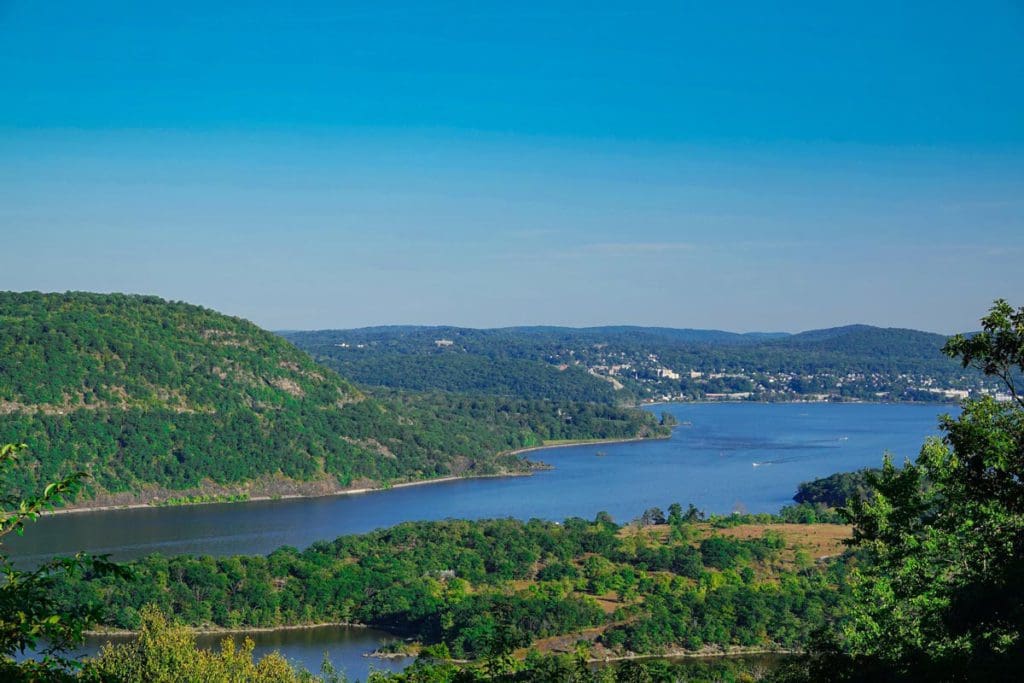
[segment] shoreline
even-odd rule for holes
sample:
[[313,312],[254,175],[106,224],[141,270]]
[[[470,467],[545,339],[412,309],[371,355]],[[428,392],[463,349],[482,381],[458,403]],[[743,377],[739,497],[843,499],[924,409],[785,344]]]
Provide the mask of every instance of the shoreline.
[[698,400],[679,400],[665,401],[661,400],[647,401],[642,401],[634,405],[635,408],[642,409],[646,407],[669,405],[705,405],[724,404],[728,405],[741,404],[777,405],[833,404],[838,405],[908,405],[931,406],[958,406],[960,402],[952,401],[913,401],[849,400],[837,401],[825,399],[805,400],[781,400],[777,401],[736,399],[700,399]]
[[[172,506],[146,503],[133,503],[118,505],[104,505],[92,507],[80,507],[60,508],[46,512],[41,516],[80,514],[95,512],[105,512],[144,509],[163,509],[222,504],[241,504],[256,502],[321,498],[381,492],[395,489],[467,480],[527,476],[531,476],[538,470],[549,469],[535,466],[519,471],[465,476],[453,475],[429,479],[404,482],[383,486],[341,490],[319,494],[294,494],[251,496],[244,500],[234,501],[216,501],[189,503]],[[535,446],[500,452],[497,456],[517,455],[540,450],[578,446],[664,440],[671,436],[663,437],[638,437],[607,439],[588,439],[556,444]]]
[[[323,622],[312,624],[297,624],[266,627],[234,627],[206,626],[200,627],[186,626],[190,632],[196,635],[235,635],[255,633],[267,633],[308,630],[321,628],[340,627],[367,629],[376,628],[369,625],[356,622]],[[89,637],[109,637],[127,638],[137,636],[142,632],[138,630],[107,628],[84,630],[83,634]],[[378,629],[380,632],[392,634],[383,629]]]
[[[734,646],[725,649],[709,650],[697,650],[671,649],[666,652],[645,654],[633,653],[589,657],[586,662],[598,664],[623,661],[657,659],[704,659],[767,655],[790,656],[800,654],[802,650],[759,646],[750,647]],[[310,624],[296,624],[267,627],[258,627],[184,626],[193,634],[199,636],[223,635],[228,636],[309,630],[337,627],[360,629],[373,629],[396,638],[402,638],[401,634],[382,628],[357,622],[321,622]],[[83,631],[83,635],[92,638],[112,637],[117,638],[128,638],[137,637],[142,631],[127,629],[100,628]],[[416,654],[383,652],[375,650],[363,653],[363,657],[382,659],[398,659],[415,658]],[[456,663],[469,664],[473,660],[451,659]]]
[[[694,650],[674,649],[664,653],[639,654],[635,653],[616,655],[594,656],[588,658],[586,662],[592,664],[599,664],[625,661],[659,659],[670,660],[693,659],[707,659],[769,655],[790,656],[802,654],[803,650],[783,648],[775,648],[768,646],[732,646],[727,649],[711,650]],[[412,654],[384,652],[378,651],[364,653],[363,657],[375,658],[384,660],[414,658],[419,654]],[[459,664],[470,664],[478,660],[454,659],[444,660]]]
[[168,509],[223,504],[239,504],[283,500],[308,499],[363,494],[422,485],[444,483],[461,480],[522,476],[531,476],[533,471],[525,471],[467,476],[448,476],[437,478],[397,483],[387,486],[349,489],[319,494],[292,494],[251,496],[243,500],[235,501],[219,501],[201,502],[172,505],[164,505],[145,503],[134,503],[119,505],[108,505],[88,507],[60,508],[46,512],[43,516],[142,509]]

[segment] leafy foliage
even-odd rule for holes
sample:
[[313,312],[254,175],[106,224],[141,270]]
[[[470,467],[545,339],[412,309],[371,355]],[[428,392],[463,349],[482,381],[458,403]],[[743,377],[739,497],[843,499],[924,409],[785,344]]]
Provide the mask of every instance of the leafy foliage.
[[827,507],[837,508],[842,507],[854,499],[865,497],[870,492],[869,477],[873,471],[868,469],[862,469],[854,472],[837,473],[821,478],[799,484],[797,492],[793,499],[799,504],[821,504]]
[[465,401],[452,397],[369,397],[280,338],[248,322],[191,305],[142,296],[87,294],[0,293],[0,441],[23,440],[32,448],[33,467],[2,473],[7,491],[23,492],[78,471],[89,472],[91,494],[132,494],[150,500],[183,497],[169,492],[188,491],[190,495],[238,495],[250,483],[267,490],[280,482],[316,482],[329,489],[365,482],[383,483],[465,473],[486,474],[524,468],[522,461],[499,454],[551,438],[623,437],[656,431],[653,417],[633,411],[537,401]]
[[[128,575],[102,557],[92,557],[84,554],[52,560],[30,571],[18,570],[0,550],[0,574],[4,575],[0,588],[0,674],[6,680],[40,680],[60,677],[71,663],[61,654],[83,640],[83,631],[99,619],[99,603],[80,599],[66,600],[54,588],[70,581],[79,581],[85,575],[126,580]],[[85,475],[78,473],[47,485],[41,493],[22,500],[15,496],[5,495],[0,500],[0,539],[11,533],[22,534],[27,523],[36,519],[41,512],[61,504],[65,496],[72,495]],[[23,444],[0,444],[0,468],[9,470],[17,464]],[[19,664],[14,663],[12,655],[35,649],[43,656],[40,660]]]
[[989,375],[996,376],[1005,383],[1016,403],[1024,409],[1024,395],[1018,389],[1024,369],[1024,306],[1015,310],[1004,300],[1000,299],[995,302],[988,315],[982,319],[982,331],[974,335],[957,335],[949,340],[943,351],[952,358],[959,358],[963,367],[974,367]]
[[1011,680],[1024,664],[1024,414],[1010,374],[1024,365],[1024,330],[1021,311],[1014,313],[1006,303],[999,300],[983,321],[984,332],[971,338],[955,337],[946,348],[947,352],[1006,380],[1014,400],[1000,404],[990,398],[965,402],[960,417],[942,419],[943,439],[929,439],[915,462],[896,469],[888,459],[881,472],[867,476],[874,495],[851,500],[848,514],[854,525],[853,544],[865,561],[855,581],[855,599],[850,617],[836,637],[818,647],[808,669],[812,678],[828,675],[859,680],[866,676],[879,680]]
[[172,625],[156,609],[148,608],[141,613],[140,633],[137,638],[128,643],[106,646],[97,657],[87,660],[77,680],[89,683],[177,683],[181,681],[204,681],[210,683],[231,683],[243,681],[255,683],[298,683],[317,680],[308,674],[296,671],[280,653],[271,653],[256,661],[253,656],[254,641],[247,639],[239,649],[229,637],[223,640],[220,651],[213,652],[196,646],[194,632],[188,628]]
[[464,665],[420,659],[402,673],[374,672],[369,679],[369,683],[512,683],[612,683],[619,681],[626,683],[665,683],[683,681],[698,683],[733,683],[760,680],[777,665],[772,659],[739,657],[680,660],[637,660],[608,663],[595,667],[586,661],[587,651],[583,650],[572,654],[541,654],[533,650],[521,661],[513,661],[500,671],[486,665]]
[[[552,364],[525,359],[510,359],[441,352],[415,355],[395,353],[344,353],[335,346],[308,348],[316,360],[358,383],[415,391],[431,391],[440,390],[460,393],[497,395],[533,399],[566,400],[609,403],[617,401],[614,389],[608,382],[593,376],[578,367],[560,369]],[[301,341],[303,337],[287,335],[289,339]]]

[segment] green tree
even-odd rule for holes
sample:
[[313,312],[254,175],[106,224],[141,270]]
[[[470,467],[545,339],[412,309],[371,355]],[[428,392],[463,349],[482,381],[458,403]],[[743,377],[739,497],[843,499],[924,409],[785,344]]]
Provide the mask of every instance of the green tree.
[[683,514],[681,505],[675,501],[668,507],[668,516],[667,520],[669,524],[674,526],[683,523]]
[[[60,558],[49,561],[32,570],[24,570],[15,567],[0,547],[0,574],[4,575],[0,589],[0,676],[5,680],[44,680],[61,678],[75,664],[64,657],[63,653],[83,640],[83,630],[100,619],[100,605],[81,602],[71,605],[61,601],[54,588],[61,583],[87,576],[123,573],[120,568],[101,557],[91,557],[81,553],[71,558]],[[0,539],[12,533],[21,535],[27,523],[36,519],[41,512],[61,504],[66,496],[73,495],[85,477],[83,473],[76,473],[46,486],[41,494],[23,499],[7,494],[0,496]],[[0,444],[0,471],[15,468],[25,444]],[[13,658],[15,654],[36,651],[42,658],[17,664]]]
[[1003,380],[1013,400],[1000,403],[989,397],[965,401],[959,418],[942,418],[943,438],[927,441],[916,461],[897,469],[888,458],[881,472],[868,477],[874,496],[852,499],[846,512],[855,529],[851,543],[867,559],[856,577],[854,610],[835,641],[819,647],[811,666],[811,676],[826,675],[834,680],[844,670],[848,679],[905,680],[1011,680],[1024,664],[1024,412],[1015,377],[1024,367],[1024,308],[1016,311],[1000,299],[982,321],[983,331],[971,337],[955,336],[944,349],[947,354]]
[[[207,683],[231,683],[244,681],[262,683],[296,683],[319,680],[304,672],[298,672],[276,651],[257,661],[253,658],[254,642],[247,638],[239,649],[230,637],[223,640],[219,652],[210,651],[197,646],[194,633],[187,628],[170,624],[156,608],[148,608],[142,611],[142,627],[139,636],[131,642],[117,645],[107,645],[99,656],[86,662],[80,678],[90,683],[176,683],[182,681],[191,681]],[[328,680],[344,681],[328,665],[325,676]]]
[[664,513],[659,507],[652,507],[645,511],[641,517],[640,520],[641,525],[646,526],[666,524],[666,519]]
[[982,319],[982,331],[973,335],[957,335],[950,339],[942,351],[952,358],[959,359],[963,367],[973,367],[985,373],[1000,378],[1006,385],[1013,400],[1024,409],[1024,397],[1017,389],[1024,370],[1024,306],[1016,310],[1004,300],[1000,299],[995,301],[988,315]]

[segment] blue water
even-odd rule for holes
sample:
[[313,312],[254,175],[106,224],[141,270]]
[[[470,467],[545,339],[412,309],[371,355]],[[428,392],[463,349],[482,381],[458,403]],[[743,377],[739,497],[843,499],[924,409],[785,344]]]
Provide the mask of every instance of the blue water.
[[456,481],[356,495],[212,505],[94,512],[46,517],[7,544],[9,554],[26,563],[79,550],[110,554],[116,559],[127,559],[154,552],[220,555],[266,553],[285,544],[302,548],[318,540],[385,527],[409,520],[510,517],[561,520],[572,515],[590,518],[603,509],[620,522],[632,520],[649,507],[692,503],[708,512],[773,512],[789,502],[800,482],[837,472],[880,465],[886,449],[899,461],[915,457],[925,437],[937,432],[937,415],[952,409],[946,406],[890,404],[740,404],[675,404],[650,408],[655,412],[669,411],[682,423],[668,440],[568,447],[531,452],[528,457],[554,465],[554,469],[529,476]]

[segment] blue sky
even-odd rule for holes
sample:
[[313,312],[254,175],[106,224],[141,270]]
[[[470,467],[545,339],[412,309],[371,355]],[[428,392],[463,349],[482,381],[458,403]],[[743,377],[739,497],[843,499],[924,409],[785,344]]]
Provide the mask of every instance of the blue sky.
[[857,322],[948,331],[970,328],[995,296],[1024,304],[1024,13],[1019,3],[646,3],[637,11],[619,3],[190,3],[43,3],[0,0],[0,234],[6,258],[0,288],[144,292],[199,303],[276,328],[314,328],[396,323],[473,325],[634,323],[741,330],[794,330]]

